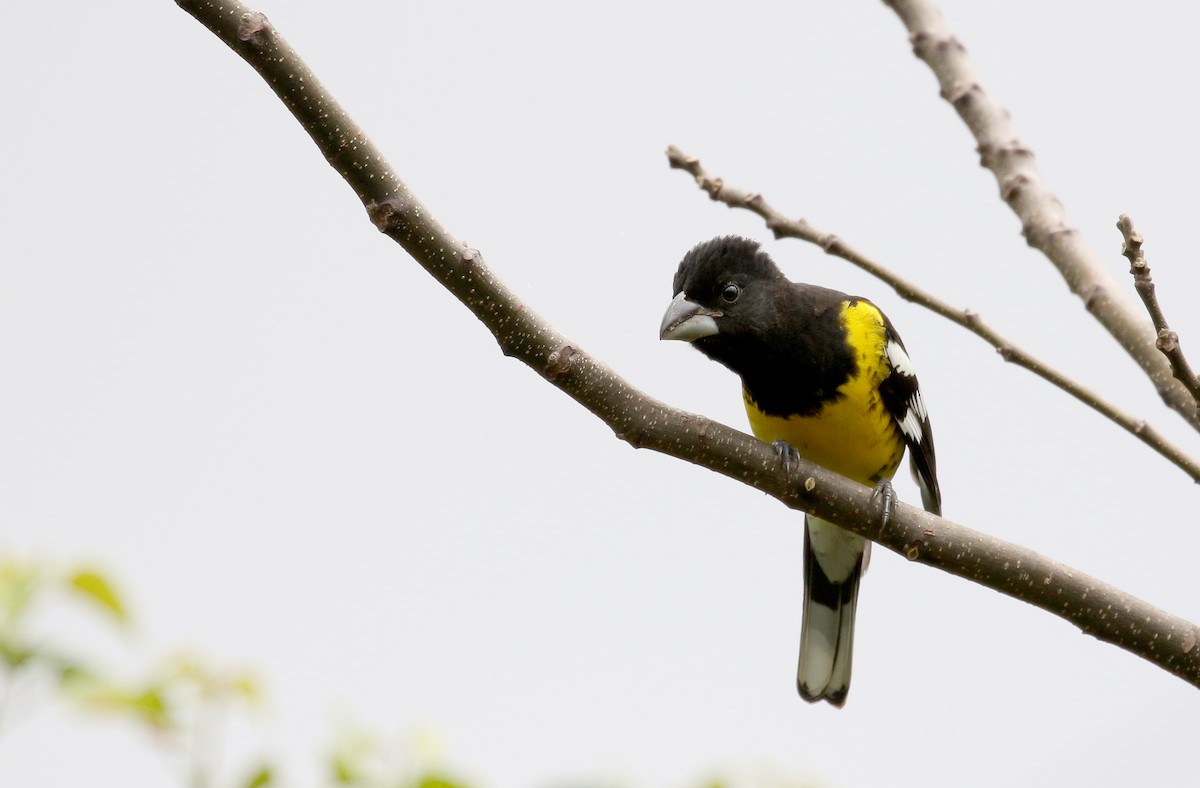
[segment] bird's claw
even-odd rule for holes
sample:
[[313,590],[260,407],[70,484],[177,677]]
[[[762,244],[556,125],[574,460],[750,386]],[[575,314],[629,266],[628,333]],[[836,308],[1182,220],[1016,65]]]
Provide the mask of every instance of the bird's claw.
[[771,445],[779,455],[783,466],[786,473],[790,473],[795,464],[799,461],[800,457],[799,451],[785,441],[781,439],[773,441]]
[[895,508],[896,496],[891,482],[887,479],[881,479],[874,487],[871,497],[872,504],[879,500],[880,513],[879,530],[882,531],[888,524]]

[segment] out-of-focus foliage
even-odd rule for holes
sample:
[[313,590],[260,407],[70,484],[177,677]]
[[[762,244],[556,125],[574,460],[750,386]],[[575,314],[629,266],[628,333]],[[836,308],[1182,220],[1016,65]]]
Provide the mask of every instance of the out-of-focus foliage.
[[334,785],[356,788],[467,788],[470,784],[432,765],[440,748],[432,736],[420,735],[413,746],[406,746],[371,732],[344,725],[335,740],[329,756],[329,778]]
[[155,732],[184,732],[197,725],[208,707],[233,708],[239,704],[248,708],[260,702],[261,694],[257,680],[245,671],[220,671],[190,656],[177,656],[167,660],[151,672],[148,678],[129,684],[93,680],[77,689],[74,696],[85,705],[100,710],[128,714]]
[[[43,564],[0,557],[0,737],[12,709],[14,696],[30,685],[41,683],[55,689],[51,696],[68,701],[82,709],[129,721],[146,730],[148,745],[162,749],[180,764],[180,785],[192,788],[258,788],[295,783],[281,776],[281,768],[264,757],[250,766],[232,767],[219,763],[219,735],[229,715],[254,709],[264,703],[260,681],[248,670],[217,668],[196,656],[175,656],[162,661],[138,679],[108,677],[88,661],[85,646],[71,643],[70,633],[46,633],[43,619],[58,606],[71,605],[103,627],[125,633],[132,625],[127,606],[106,574],[89,567],[60,571]],[[442,748],[434,735],[422,734],[409,741],[398,741],[345,723],[337,732],[325,762],[325,775],[318,784],[356,788],[468,788],[472,785],[440,766]],[[797,782],[771,772],[704,782],[704,788],[813,788],[811,783]],[[571,785],[611,785],[607,783],[572,781]]]
[[60,644],[61,638],[52,638],[37,630],[38,619],[56,605],[82,605],[105,624],[122,628],[128,621],[125,606],[115,588],[102,573],[90,568],[62,571],[39,563],[0,557],[0,671],[4,680],[0,692],[0,708],[9,714],[19,710],[13,708],[19,695],[34,695],[33,688],[39,684],[49,684],[57,689],[70,690],[95,682],[95,674],[87,662],[69,647]]
[[[47,564],[0,557],[0,712],[4,712],[3,720],[37,713],[36,701],[65,700],[82,709],[128,719],[148,731],[147,741],[169,750],[183,763],[184,783],[197,788],[217,785],[211,775],[219,769],[208,752],[202,752],[196,743],[207,741],[229,713],[258,704],[262,696],[258,681],[247,671],[218,670],[193,657],[175,657],[165,660],[144,677],[131,680],[109,677],[86,657],[88,647],[77,642],[70,631],[57,631],[51,619],[66,606],[76,607],[76,612],[100,626],[124,633],[132,624],[127,607],[115,586],[103,572],[89,566],[62,571]],[[231,785],[258,788],[272,784],[275,769],[265,762]]]
[[93,602],[106,612],[115,620],[121,623],[127,623],[128,617],[123,603],[111,584],[104,575],[93,569],[82,569],[70,575],[67,580],[71,588],[84,598]]

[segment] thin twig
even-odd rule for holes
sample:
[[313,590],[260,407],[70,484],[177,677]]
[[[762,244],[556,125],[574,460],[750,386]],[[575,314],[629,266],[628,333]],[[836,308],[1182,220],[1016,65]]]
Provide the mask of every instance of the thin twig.
[[975,138],[981,164],[994,174],[1002,198],[1022,222],[1022,234],[1030,245],[1042,252],[1085,306],[1144,371],[1165,403],[1200,431],[1200,414],[1190,393],[1173,377],[1170,365],[1148,340],[1150,333],[1144,316],[1123,295],[1123,290],[1075,229],[1067,225],[1063,207],[1044,181],[1031,150],[1020,140],[1010,114],[988,93],[965,49],[929,0],[883,0],[904,23],[915,55],[929,66],[938,80],[942,98],[952,105]]
[[1197,407],[1200,407],[1200,380],[1192,369],[1182,350],[1177,332],[1169,328],[1164,314],[1158,301],[1151,271],[1142,248],[1143,238],[1127,214],[1121,214],[1116,225],[1123,235],[1122,253],[1130,262],[1130,272],[1133,276],[1135,289],[1144,304],[1156,331],[1156,346],[1169,361],[1174,377],[1191,393]]
[[971,530],[906,504],[899,504],[883,526],[871,490],[809,462],[794,459],[785,470],[772,446],[703,417],[676,410],[642,393],[570,342],[524,304],[486,267],[479,253],[449,234],[396,175],[383,156],[264,17],[233,0],[175,0],[259,72],[361,199],[372,221],[469,308],[493,333],[505,354],[516,357],[604,421],[622,440],[700,465],[769,494],[793,509],[809,512],[869,538],[909,558],[974,581],[1058,615],[1094,636],[1123,648],[1200,688],[1200,648],[1195,648],[1200,632],[1195,625],[1028,549]]
[[748,192],[726,185],[722,179],[709,176],[696,157],[687,155],[672,145],[667,151],[670,167],[688,172],[695,178],[697,185],[713,199],[733,208],[747,209],[762,217],[776,238],[789,237],[815,244],[830,254],[845,260],[866,271],[890,286],[903,298],[920,305],[971,331],[992,345],[1005,360],[1032,372],[1117,424],[1189,475],[1194,482],[1200,483],[1200,463],[1187,455],[1144,421],[1129,415],[1095,393],[1014,344],[985,323],[977,313],[956,308],[930,294],[849,246],[837,236],[819,231],[806,220],[788,218],[768,204],[761,194]]

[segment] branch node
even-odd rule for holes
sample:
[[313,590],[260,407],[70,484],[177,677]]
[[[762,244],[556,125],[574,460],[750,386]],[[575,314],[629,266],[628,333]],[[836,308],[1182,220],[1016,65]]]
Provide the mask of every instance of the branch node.
[[699,161],[697,157],[684,154],[680,149],[673,145],[669,145],[667,151],[669,161],[671,168],[683,169],[690,172],[695,173],[699,165]]
[[1107,293],[1104,287],[1096,283],[1083,292],[1083,298],[1085,309],[1090,313],[1094,313],[1099,305],[1107,300]]
[[1184,654],[1188,654],[1195,648],[1197,641],[1196,630],[1194,627],[1188,626],[1185,630],[1182,638],[1181,649]]
[[938,50],[939,54],[944,55],[951,50],[961,53],[965,52],[965,48],[957,38],[951,35],[938,35],[928,30],[923,29],[912,32],[909,37],[914,54],[924,60],[930,48]]
[[482,262],[482,257],[480,252],[476,249],[469,247],[465,247],[459,254],[460,261],[465,268],[470,268]]
[[767,228],[772,232],[773,236],[776,240],[789,236],[789,222],[783,220],[773,219],[768,219],[765,224]]
[[[1048,255],[1052,253],[1052,248],[1056,243],[1060,248],[1064,245],[1058,242],[1076,235],[1077,231],[1061,222],[1059,222],[1053,226],[1046,226],[1044,222],[1038,220],[1025,223],[1022,228],[1022,235],[1025,236],[1028,244]],[[1019,193],[1022,188],[1018,188]],[[1013,195],[1015,200],[1017,195]]]
[[[936,45],[942,54],[952,51],[958,53],[966,53],[966,48],[957,37],[951,35],[940,37]],[[974,88],[981,89],[978,84],[971,86]]]
[[1021,144],[1019,140],[1013,140],[1007,143],[981,142],[976,149],[980,156],[980,165],[989,169],[1017,158],[1025,158],[1032,159],[1034,155],[1032,150]]
[[966,105],[977,96],[982,93],[982,87],[977,83],[971,83],[967,84],[959,83],[955,83],[946,92],[944,99],[961,112]]
[[646,447],[646,437],[644,432],[639,429],[635,428],[625,431],[615,431],[614,434],[616,438],[625,442],[635,449],[640,449]]
[[696,176],[697,183],[710,197],[714,201],[719,201],[721,192],[724,186],[723,178],[705,178],[702,174]]
[[274,35],[274,30],[264,13],[256,11],[251,11],[242,15],[239,21],[236,35],[239,40],[253,45],[258,48],[262,48],[269,44]]
[[380,202],[369,201],[366,206],[370,220],[381,233],[389,234],[404,229],[409,226],[413,214],[412,207],[402,199],[392,196]]
[[896,293],[903,299],[910,302],[922,303],[923,293],[907,283],[903,281],[898,281],[894,287]]
[[573,360],[576,353],[575,349],[569,345],[565,345],[549,353],[543,371],[548,379],[553,380],[570,371],[573,366]]
[[[1021,190],[1030,183],[1030,178],[1026,174],[1020,173],[1016,173],[1004,179],[1001,184],[1001,195],[1003,200],[1008,203],[1014,202],[1020,194]],[[1032,222],[1025,222],[1022,229],[1022,234],[1029,238],[1032,232]]]
[[820,237],[818,240],[820,247],[828,254],[838,256],[842,256],[844,252],[844,245],[841,239],[836,235],[831,233]]
[[1158,349],[1164,353],[1174,353],[1179,347],[1178,335],[1174,330],[1168,329],[1163,329],[1159,331],[1155,344]]
[[1148,278],[1150,273],[1149,267],[1142,250],[1144,239],[1140,232],[1134,227],[1132,219],[1128,214],[1121,213],[1118,220],[1117,226],[1123,236],[1122,253],[1130,262],[1130,273],[1135,275],[1135,279]]

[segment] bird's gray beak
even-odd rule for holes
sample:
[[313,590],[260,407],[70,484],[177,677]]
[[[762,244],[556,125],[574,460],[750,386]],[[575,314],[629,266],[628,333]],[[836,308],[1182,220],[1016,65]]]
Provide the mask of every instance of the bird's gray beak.
[[686,300],[685,293],[681,292],[671,302],[663,318],[660,328],[660,340],[680,340],[689,342],[719,333],[719,329],[715,318],[722,316],[721,312],[709,310],[694,302]]

